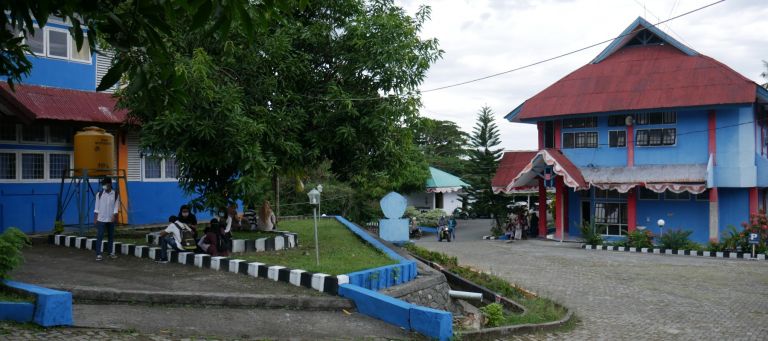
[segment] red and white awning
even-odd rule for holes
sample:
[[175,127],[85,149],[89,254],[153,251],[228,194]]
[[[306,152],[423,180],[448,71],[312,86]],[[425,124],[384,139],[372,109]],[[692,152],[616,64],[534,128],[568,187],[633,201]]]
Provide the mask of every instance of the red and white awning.
[[554,149],[543,149],[537,153],[528,164],[514,179],[510,185],[512,187],[519,187],[532,186],[537,184],[538,178],[542,176],[546,167],[552,167],[554,173],[562,177],[566,186],[576,189],[588,189],[589,185],[584,179],[580,171],[561,151]]

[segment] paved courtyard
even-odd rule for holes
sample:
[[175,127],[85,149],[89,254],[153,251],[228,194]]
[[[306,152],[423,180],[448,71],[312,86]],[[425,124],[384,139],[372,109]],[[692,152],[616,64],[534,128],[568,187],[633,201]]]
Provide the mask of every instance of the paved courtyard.
[[566,332],[518,337],[526,340],[549,339],[666,340],[768,340],[768,262],[707,259],[679,256],[632,254],[604,251],[585,251],[576,244],[532,240],[511,243],[481,240],[482,235],[488,234],[489,220],[459,221],[456,242],[439,243],[430,234],[418,241],[418,245],[458,257],[461,264],[492,272],[526,288],[556,300],[573,309],[582,322],[572,330]]

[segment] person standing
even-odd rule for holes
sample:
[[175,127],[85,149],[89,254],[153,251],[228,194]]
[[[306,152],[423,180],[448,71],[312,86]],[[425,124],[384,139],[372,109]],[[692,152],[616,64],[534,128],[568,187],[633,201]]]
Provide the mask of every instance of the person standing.
[[266,231],[270,231],[275,229],[276,221],[276,217],[274,213],[271,208],[269,201],[265,200],[260,210],[259,225],[260,230]]
[[112,183],[110,177],[106,177],[101,180],[102,190],[97,193],[94,205],[94,219],[97,228],[96,253],[96,261],[102,261],[102,246],[105,228],[108,234],[108,249],[111,259],[117,258],[114,248],[114,237],[115,223],[118,217],[119,203],[119,197],[116,192],[112,190]]

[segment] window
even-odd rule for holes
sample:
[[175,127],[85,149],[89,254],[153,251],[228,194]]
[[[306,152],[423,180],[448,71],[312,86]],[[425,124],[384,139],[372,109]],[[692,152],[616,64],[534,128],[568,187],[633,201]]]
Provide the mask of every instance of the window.
[[71,159],[70,154],[58,154],[50,153],[49,156],[49,179],[57,179],[61,178],[65,170],[70,168],[71,163],[70,162]]
[[29,47],[30,51],[37,55],[45,55],[45,31],[35,26],[34,34],[30,33],[25,35],[25,42]]
[[618,236],[623,235],[625,230],[627,227],[627,203],[611,203],[597,202],[595,205],[595,227],[597,232],[606,235],[614,235]]
[[14,122],[9,120],[4,119],[0,121],[0,141],[4,141],[17,142],[17,126]]
[[563,148],[596,148],[598,144],[598,136],[597,132],[576,132],[572,133],[563,133]]
[[16,179],[16,153],[0,153],[0,179],[7,180],[11,180]]
[[635,115],[635,125],[645,125],[668,124],[676,124],[676,112],[652,112],[650,113],[643,113]]
[[595,195],[596,199],[626,199],[626,194],[619,193],[618,191],[614,190],[604,190],[597,188],[595,190]]
[[608,126],[625,126],[626,124],[626,119],[627,115],[610,115],[608,118]]
[[639,188],[638,197],[641,200],[659,200],[660,198],[660,193],[657,193],[644,187]]
[[84,36],[83,42],[80,50],[78,51],[76,42],[72,39],[70,43],[71,51],[71,58],[79,61],[90,62],[91,55],[90,48],[88,41],[87,36]]
[[675,193],[670,191],[665,191],[664,194],[665,200],[690,200],[690,193],[688,192]]
[[695,200],[698,201],[709,201],[709,189],[708,189],[703,192],[698,194],[695,194]]
[[22,179],[45,179],[44,166],[44,154],[40,153],[21,153],[22,161]]
[[55,126],[49,126],[49,143],[68,144],[72,143],[73,135],[74,135],[72,127],[66,126],[57,125]]
[[69,35],[67,31],[62,31],[50,29],[46,29],[47,34],[48,56],[53,57],[64,58],[68,58],[68,49]]
[[626,145],[626,131],[620,130],[622,131],[609,131],[609,147],[625,147]]
[[34,125],[22,125],[22,136],[21,140],[24,142],[46,142],[45,128],[44,126]]
[[162,176],[161,172],[162,170],[161,165],[162,159],[156,157],[148,156],[144,158],[144,177],[148,179],[160,179]]
[[636,139],[636,144],[639,146],[664,146],[675,145],[676,141],[676,128],[666,128],[662,129],[647,129],[637,130]]
[[585,118],[579,118],[563,119],[562,124],[562,128],[588,128],[597,126],[597,117],[589,117]]
[[165,172],[164,177],[167,178],[177,178],[178,176],[178,168],[175,159],[169,158],[167,158],[163,160],[165,164],[164,166]]

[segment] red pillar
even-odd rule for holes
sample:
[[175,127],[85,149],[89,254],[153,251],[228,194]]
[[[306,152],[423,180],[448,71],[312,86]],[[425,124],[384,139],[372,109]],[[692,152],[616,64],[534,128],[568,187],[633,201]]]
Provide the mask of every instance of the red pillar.
[[538,184],[539,198],[539,224],[538,228],[540,237],[546,238],[547,230],[547,194],[543,179],[539,178]]
[[561,176],[557,176],[555,179],[556,194],[555,195],[555,225],[556,229],[555,238],[559,239],[562,235],[563,231],[563,212],[564,202],[562,194],[564,190],[564,185],[563,180]]
[[[709,189],[709,237],[710,241],[719,241],[719,210],[718,187],[713,187]],[[710,156],[712,157],[713,165],[716,165],[716,143],[717,139],[716,132],[716,110],[710,110],[708,114],[708,151]]]
[[540,150],[544,149],[544,141],[545,123],[542,121],[538,122],[537,121],[538,137],[538,149]]
[[637,187],[629,190],[627,194],[627,215],[628,231],[631,232],[635,231],[636,227],[637,217]]
[[709,154],[713,157],[713,164],[716,164],[716,157],[715,159],[716,153],[716,110],[710,110],[708,114],[708,150]]
[[757,214],[758,212],[758,188],[756,187],[751,187],[753,188],[749,188],[749,209],[750,215],[753,214]]
[[557,149],[561,149],[562,148],[562,144],[561,137],[562,139],[561,132],[561,120],[555,120],[553,124],[554,124],[554,140],[555,146],[553,146]]
[[627,148],[627,167],[633,167],[634,165],[634,127],[630,124],[627,128],[626,144]]

